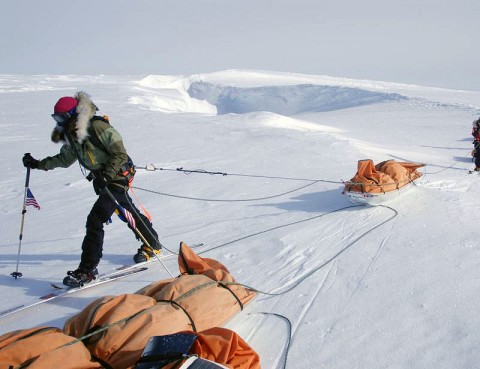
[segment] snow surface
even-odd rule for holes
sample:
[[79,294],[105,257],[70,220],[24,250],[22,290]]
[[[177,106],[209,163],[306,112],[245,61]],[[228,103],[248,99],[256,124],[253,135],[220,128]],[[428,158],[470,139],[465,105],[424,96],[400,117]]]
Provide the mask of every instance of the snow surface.
[[[139,169],[134,183],[136,195],[154,217],[154,224],[168,250],[177,251],[180,241],[205,244],[194,251],[223,262],[239,282],[276,295],[259,295],[246,311],[227,325],[243,334],[260,354],[288,338],[285,321],[270,315],[261,336],[250,337],[243,323],[263,312],[279,314],[291,321],[291,341],[287,368],[475,368],[480,360],[480,326],[478,285],[480,280],[477,207],[480,177],[466,173],[471,167],[471,123],[480,113],[480,92],[450,90],[392,83],[261,71],[231,70],[209,74],[185,76],[148,76],[0,75],[0,116],[3,174],[0,184],[0,219],[2,238],[0,245],[0,311],[26,303],[52,291],[49,282],[61,280],[67,271],[77,268],[86,217],[96,196],[77,165],[48,172],[32,171],[30,187],[43,209],[27,208],[19,269],[23,276],[16,280],[10,275],[16,267],[26,168],[21,165],[22,154],[29,151],[36,159],[57,153],[60,147],[50,142],[52,106],[59,97],[85,89],[123,136],[128,151],[138,166],[152,165],[167,170],[147,171]],[[357,160],[369,158],[376,162],[390,159],[428,163],[417,187],[381,207],[354,206],[341,194],[342,182],[355,175]],[[42,325],[62,327],[64,321],[100,296],[133,292],[169,274],[156,263],[147,272],[70,295],[0,319],[0,333]],[[130,262],[139,245],[121,220],[116,219],[107,227],[101,273]],[[263,355],[263,368],[283,367],[281,359]],[[230,175],[184,174],[175,168],[224,172]],[[167,268],[176,272],[176,257],[166,258]]]

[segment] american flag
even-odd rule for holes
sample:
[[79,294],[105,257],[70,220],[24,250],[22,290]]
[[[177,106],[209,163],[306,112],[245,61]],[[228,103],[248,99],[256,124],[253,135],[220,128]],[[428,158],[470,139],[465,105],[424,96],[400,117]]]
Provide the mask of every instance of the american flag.
[[40,210],[40,207],[34,196],[29,188],[27,188],[27,193],[25,203],[26,206],[33,206],[37,209]]
[[136,223],[134,218],[132,214],[127,210],[123,208],[122,208],[124,215],[127,221],[133,229],[136,229]]

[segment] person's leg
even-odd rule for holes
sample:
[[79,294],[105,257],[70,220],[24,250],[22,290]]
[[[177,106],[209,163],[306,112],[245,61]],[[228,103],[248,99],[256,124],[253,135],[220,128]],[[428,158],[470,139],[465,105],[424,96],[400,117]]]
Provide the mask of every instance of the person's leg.
[[478,171],[480,170],[480,142],[474,141],[474,156],[475,170]]
[[[134,204],[128,193],[124,190],[119,188],[112,191],[112,193],[122,207],[131,213],[135,220],[135,224],[137,229],[148,243],[148,247],[144,242],[134,256],[134,261],[138,263],[147,261],[156,254],[159,254],[162,246],[158,238],[158,235],[149,219],[139,211],[137,207]],[[137,240],[143,241],[137,233],[129,224],[129,228],[133,231]]]
[[82,253],[79,268],[80,269],[88,272],[96,268],[99,263],[102,256],[104,233],[104,223],[106,223],[113,213],[115,209],[115,204],[107,195],[102,193],[94,204],[87,218],[86,227],[86,233],[82,245]]
[[[112,193],[122,207],[131,213],[135,220],[135,223],[138,230],[147,241],[152,248],[156,249],[160,249],[162,245],[160,243],[158,239],[158,235],[149,219],[143,214],[140,211],[134,204],[131,198],[127,192],[121,189],[112,191]],[[129,224],[129,227],[134,233],[137,239],[141,239],[136,233]]]

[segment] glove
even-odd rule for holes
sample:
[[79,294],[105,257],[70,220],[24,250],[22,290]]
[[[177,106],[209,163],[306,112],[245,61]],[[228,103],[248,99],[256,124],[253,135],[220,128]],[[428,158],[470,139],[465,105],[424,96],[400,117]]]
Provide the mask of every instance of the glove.
[[111,180],[109,177],[101,174],[97,174],[95,178],[93,180],[93,185],[95,189],[101,192],[101,191],[107,187]]
[[25,153],[22,159],[23,163],[23,165],[27,168],[37,169],[38,167],[39,160],[36,159],[32,157],[30,153]]

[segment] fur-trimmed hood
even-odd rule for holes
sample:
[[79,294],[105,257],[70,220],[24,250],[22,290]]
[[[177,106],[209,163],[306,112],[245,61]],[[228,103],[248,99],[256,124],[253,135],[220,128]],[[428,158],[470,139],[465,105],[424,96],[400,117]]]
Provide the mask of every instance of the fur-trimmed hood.
[[51,138],[53,142],[58,143],[59,141],[68,142],[66,138],[65,132],[68,132],[73,139],[79,143],[83,143],[88,136],[88,129],[90,124],[90,120],[94,117],[97,110],[98,110],[97,106],[93,103],[89,95],[85,92],[79,91],[74,96],[78,103],[76,107],[76,116],[63,127],[56,125],[52,133]]

